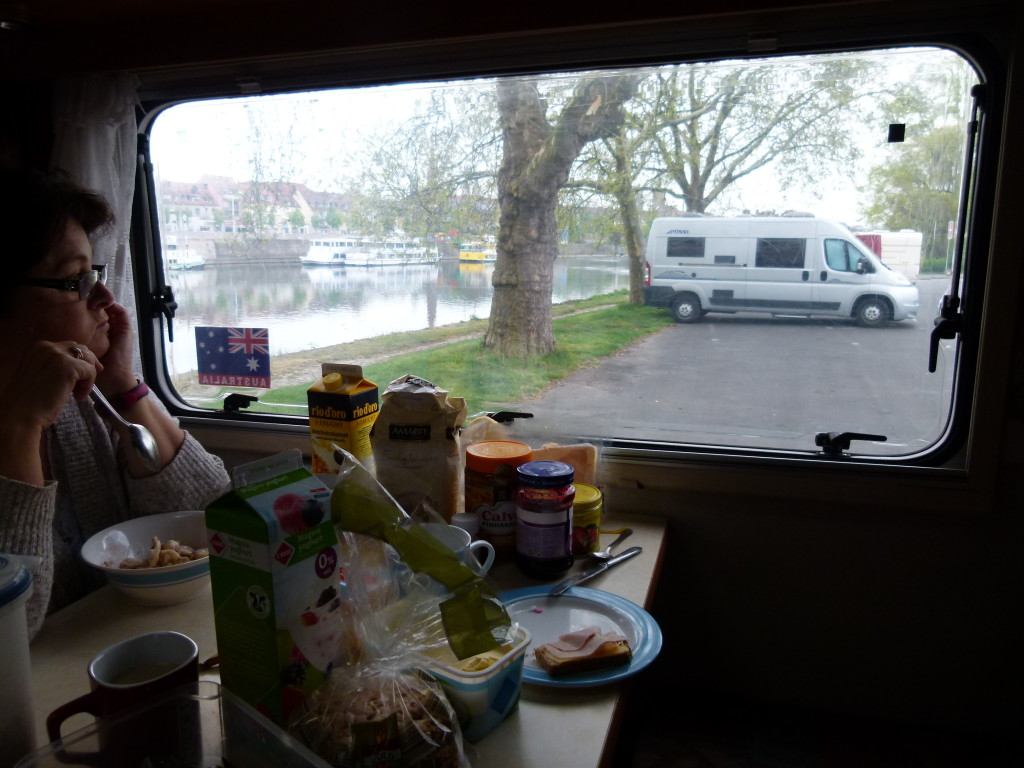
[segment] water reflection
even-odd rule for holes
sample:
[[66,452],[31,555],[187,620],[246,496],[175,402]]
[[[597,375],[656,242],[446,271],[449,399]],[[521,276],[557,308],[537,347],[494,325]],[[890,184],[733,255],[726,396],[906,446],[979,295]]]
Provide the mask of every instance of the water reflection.
[[[494,264],[467,264],[445,260],[435,265],[376,268],[346,268],[254,263],[242,265],[207,266],[206,270],[171,272],[167,275],[178,303],[169,363],[173,375],[181,374],[196,368],[195,326],[270,327],[271,355],[312,349],[400,331],[415,330],[489,316]],[[556,260],[553,284],[553,302],[573,300],[628,288],[628,270],[624,257],[563,257]]]

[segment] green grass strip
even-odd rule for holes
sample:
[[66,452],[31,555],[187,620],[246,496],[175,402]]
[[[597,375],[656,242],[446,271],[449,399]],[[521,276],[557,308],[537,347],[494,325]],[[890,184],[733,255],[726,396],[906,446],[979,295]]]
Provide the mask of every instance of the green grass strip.
[[[552,324],[557,346],[554,352],[527,362],[503,358],[483,348],[482,337],[487,320],[476,321],[483,325],[470,340],[463,338],[470,332],[465,322],[448,328],[459,328],[462,332],[452,335],[463,339],[425,350],[398,353],[377,362],[363,365],[365,377],[379,385],[382,394],[388,383],[407,373],[424,378],[466,400],[469,414],[492,409],[494,405],[525,401],[540,395],[548,386],[585,367],[599,364],[600,358],[614,354],[673,323],[670,314],[661,309],[628,304],[620,300],[614,306],[553,318]],[[261,395],[260,412],[296,413],[295,408],[276,408],[269,403],[306,405],[306,388],[315,380],[312,376],[306,383],[269,390]],[[409,348],[410,335],[419,337],[416,344],[438,343],[439,339],[423,335],[427,332],[390,335],[405,337],[403,345],[397,346],[398,339],[389,339],[398,348]],[[360,362],[351,345],[344,345],[347,357],[327,357],[324,350],[318,350],[318,358],[335,362]],[[373,352],[364,356],[379,358],[387,344],[375,338]],[[611,303],[606,296],[587,301],[596,307]],[[576,302],[570,311],[580,312],[582,302]]]

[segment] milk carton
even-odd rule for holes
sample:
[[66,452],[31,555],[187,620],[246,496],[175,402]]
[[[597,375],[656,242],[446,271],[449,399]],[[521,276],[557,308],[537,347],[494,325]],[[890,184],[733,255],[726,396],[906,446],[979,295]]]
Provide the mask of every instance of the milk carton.
[[312,449],[311,455],[314,474],[338,474],[340,463],[335,455],[335,445],[343,448],[368,467],[373,459],[370,441],[370,433],[379,410],[377,385],[363,378],[362,368],[357,365],[324,363],[322,367],[322,376],[307,391]]
[[233,478],[233,490],[213,502],[205,511],[215,620],[221,679],[225,687],[282,726],[298,704],[319,685],[337,659],[345,629],[339,570],[338,538],[330,514],[330,489],[303,467],[301,452],[293,450],[236,468]]

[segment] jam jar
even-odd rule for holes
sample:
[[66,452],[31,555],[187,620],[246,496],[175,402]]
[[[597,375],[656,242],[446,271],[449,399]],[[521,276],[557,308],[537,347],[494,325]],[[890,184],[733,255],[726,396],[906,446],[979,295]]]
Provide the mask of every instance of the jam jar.
[[516,497],[516,544],[515,559],[518,566],[526,575],[545,580],[557,578],[565,574],[574,563],[572,548],[574,488],[574,469],[570,464],[554,461],[529,461],[517,467],[518,487]]

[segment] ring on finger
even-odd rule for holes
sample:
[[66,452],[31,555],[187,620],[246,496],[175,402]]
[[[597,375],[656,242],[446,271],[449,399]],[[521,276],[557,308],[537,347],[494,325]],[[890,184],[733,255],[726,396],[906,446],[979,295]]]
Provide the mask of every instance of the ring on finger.
[[80,347],[76,346],[70,350],[73,355],[78,359],[84,359],[84,355],[83,351]]

